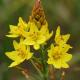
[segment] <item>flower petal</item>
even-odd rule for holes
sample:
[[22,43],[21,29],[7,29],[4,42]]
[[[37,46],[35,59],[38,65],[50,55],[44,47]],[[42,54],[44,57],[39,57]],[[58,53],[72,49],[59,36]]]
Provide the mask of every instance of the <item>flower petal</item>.
[[27,55],[26,60],[30,59],[32,57],[33,53],[28,52]]
[[15,38],[19,36],[20,35],[12,34],[10,35],[5,35],[8,37]]
[[38,44],[42,44],[45,43],[46,39],[45,36],[41,35],[40,35],[37,41]]
[[69,65],[66,63],[64,62],[60,65],[62,65],[62,68],[69,68]]
[[34,45],[36,43],[34,41],[29,38],[25,39],[23,43],[27,45]]
[[27,23],[23,21],[24,20],[20,17],[19,16],[19,21],[18,26],[22,28],[23,29],[27,29],[28,27],[27,28]]
[[48,58],[47,64],[48,63],[49,64],[53,64],[53,59],[52,58]]
[[10,67],[14,67],[20,64],[21,62],[14,61],[16,62],[12,62],[9,67],[12,68]]
[[71,48],[73,48],[68,44],[63,44],[62,46],[61,44],[62,50],[62,52],[65,53]]
[[67,35],[62,35],[64,42],[66,43],[70,37],[70,34],[65,34]]
[[55,68],[60,69],[62,67],[61,64],[61,60],[59,59],[60,60],[55,60],[53,65],[54,67]]
[[38,29],[37,25],[33,22],[29,22],[28,26],[30,26],[30,32],[33,32],[31,33],[36,32],[38,31]]
[[20,56],[19,57],[19,52],[17,51],[13,51],[11,52],[7,52],[5,53],[7,57],[8,57],[12,60],[15,61],[19,61],[24,59]]
[[19,47],[19,45],[14,39],[13,44],[14,48],[16,51]]
[[60,26],[58,26],[56,32],[55,38],[58,36],[60,36]]
[[72,59],[72,55],[67,53],[64,53],[64,54],[61,59],[63,60],[61,61],[67,62],[71,60]]

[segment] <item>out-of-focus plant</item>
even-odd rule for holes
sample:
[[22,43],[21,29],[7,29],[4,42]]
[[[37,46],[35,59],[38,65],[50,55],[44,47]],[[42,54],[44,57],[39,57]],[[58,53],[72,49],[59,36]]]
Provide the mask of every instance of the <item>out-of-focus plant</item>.
[[[13,61],[9,66],[10,68],[13,67],[18,68],[16,69],[21,69],[23,74],[24,74],[27,79],[30,79],[28,74],[26,73],[25,69],[19,66],[19,64],[26,60],[31,62],[32,64],[36,69],[40,75],[41,76],[41,80],[48,80],[48,79],[52,80],[56,80],[55,75],[57,73],[54,73],[52,74],[51,68],[53,65],[54,70],[57,69],[59,70],[60,68],[62,71],[62,73],[61,80],[64,80],[65,71],[63,70],[69,68],[69,66],[68,62],[72,59],[72,55],[68,53],[67,53],[70,48],[73,48],[68,44],[67,43],[67,42],[70,36],[70,34],[62,35],[61,35],[60,31],[60,27],[59,25],[56,31],[55,38],[53,39],[54,41],[54,43],[51,43],[51,46],[45,46],[49,43],[46,41],[49,41],[53,34],[53,30],[52,32],[49,32],[48,25],[48,23],[45,17],[45,15],[42,7],[41,4],[40,0],[36,0],[35,4],[32,11],[32,15],[30,16],[29,21],[28,23],[24,21],[23,21],[21,17],[19,17],[19,21],[17,25],[13,26],[15,25],[10,25],[10,30],[8,35],[6,35],[7,37],[15,39],[16,39],[17,37],[18,41],[14,40],[13,41],[14,50],[10,52],[9,52],[4,53]],[[35,56],[35,51],[36,51],[38,55],[39,53],[39,57]],[[51,74],[52,75],[54,76],[52,78]]]

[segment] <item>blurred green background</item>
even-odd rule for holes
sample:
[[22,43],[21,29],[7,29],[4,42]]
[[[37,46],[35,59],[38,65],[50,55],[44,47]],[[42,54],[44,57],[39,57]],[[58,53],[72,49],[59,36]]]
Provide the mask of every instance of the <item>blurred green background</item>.
[[[71,44],[73,48],[70,52],[73,56],[73,58],[70,62],[71,68],[67,71],[66,75],[65,80],[80,80],[79,78],[80,74],[80,0],[42,0],[42,4],[44,9],[47,21],[48,21],[50,30],[54,29],[53,30],[55,34],[55,31],[58,25],[62,26],[61,27],[61,29],[62,33],[67,34],[65,33],[70,33],[71,35],[70,40],[69,38],[69,43]],[[21,74],[19,70],[13,69],[8,69],[8,65],[9,65],[11,61],[5,56],[5,52],[7,51],[11,51],[12,47],[13,47],[12,44],[12,40],[4,36],[8,33],[9,29],[9,26],[10,24],[15,25],[18,23],[18,18],[21,17],[24,19],[22,20],[28,21],[30,14],[31,16],[31,11],[34,4],[35,0],[0,0],[0,80],[26,80],[22,74]],[[34,70],[35,69],[32,69],[32,73]],[[36,73],[34,75],[36,78]],[[36,80],[41,80],[37,78]],[[23,65],[25,64],[24,62]],[[27,66],[27,63],[26,64]]]

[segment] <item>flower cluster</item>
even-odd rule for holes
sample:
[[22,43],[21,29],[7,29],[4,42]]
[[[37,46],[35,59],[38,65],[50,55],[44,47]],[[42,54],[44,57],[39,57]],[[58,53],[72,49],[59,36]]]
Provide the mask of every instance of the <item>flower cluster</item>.
[[[54,68],[58,69],[65,68],[69,68],[69,64],[68,63],[72,58],[72,54],[70,54],[68,53],[69,49],[73,48],[67,43],[67,42],[70,37],[70,34],[61,35],[60,26],[58,26],[56,32],[55,36],[53,40],[54,43],[49,44],[51,45],[50,48],[47,44],[47,40],[48,42],[53,35],[53,31],[49,32],[47,20],[46,20],[43,8],[42,8],[40,0],[36,0],[35,4],[32,11],[32,15],[30,16],[29,21],[28,23],[24,21],[20,16],[19,19],[19,20],[17,25],[10,25],[10,30],[8,34],[7,36],[6,34],[7,37],[15,39],[13,40],[13,44],[14,50],[10,52],[7,52],[5,53],[7,57],[13,61],[9,66],[10,67],[17,67],[15,68],[20,69],[23,74],[24,74],[27,79],[27,80],[30,78],[27,78],[28,76],[27,71],[25,71],[25,69],[19,66],[22,63],[26,60],[28,61],[29,60],[35,68],[39,74],[41,78],[41,80],[49,80],[50,77],[51,79],[51,80],[55,80],[56,79],[52,79],[52,76],[55,78],[53,73],[51,69],[49,69],[53,66]],[[39,55],[34,55],[35,53],[39,53]],[[62,72],[62,77],[64,77],[63,74]],[[52,65],[52,66],[48,66],[48,65]],[[49,75],[50,73],[51,75]],[[64,80],[63,78],[62,80]]]
[[[43,45],[46,41],[50,39],[53,33],[54,32],[49,33],[48,27],[48,23],[46,21],[46,24],[42,26],[40,27],[42,28],[37,27],[39,26],[37,25],[33,22],[29,22],[27,23],[23,21],[21,17],[19,18],[19,22],[17,26],[11,25],[10,26],[10,30],[9,35],[5,35],[8,37],[15,38],[19,37],[20,38],[20,42],[19,43],[14,40],[13,43],[14,48],[15,50],[10,52],[6,52],[6,54],[10,59],[14,61],[9,67],[13,67],[21,63],[25,60],[27,60],[31,58],[33,54],[33,52],[30,52],[30,46],[34,46],[32,47],[36,50],[40,49],[40,45]],[[54,67],[59,69],[60,68],[67,68],[70,66],[67,63],[70,59],[71,61],[72,55],[67,53],[70,48],[73,48],[68,44],[67,43],[67,42],[70,36],[70,34],[62,35],[60,33],[60,27],[59,25],[56,31],[55,40],[54,38],[55,42],[54,45],[52,42],[51,47],[48,51],[48,57],[49,57],[47,62],[48,64],[52,64]]]
[[47,20],[45,18],[44,11],[41,5],[41,4],[40,0],[36,0],[32,13],[32,15],[31,15],[28,23],[24,21],[23,21],[21,17],[19,17],[19,21],[17,25],[16,26],[12,25],[10,25],[10,30],[8,35],[5,35],[10,38],[15,38],[13,39],[18,38],[19,40],[19,42],[18,42],[15,40],[13,41],[14,51],[4,53],[13,61],[9,67],[14,67],[18,65],[24,61],[24,60],[28,60],[34,57],[34,58],[38,58],[32,54],[34,54],[34,52],[31,52],[31,48],[33,48],[33,50],[37,50],[37,52],[40,52],[40,56],[38,60],[41,60],[39,61],[42,66],[44,71],[41,71],[47,74],[48,70],[47,71],[46,65],[47,67],[49,63],[50,64],[54,66],[54,68],[60,69],[63,68],[69,68],[68,62],[71,60],[72,56],[72,55],[68,53],[68,51],[71,47],[72,48],[69,44],[67,44],[68,39],[70,38],[70,34],[62,35],[61,36],[60,30],[60,26],[57,27],[59,28],[57,28],[54,40],[54,44],[53,42],[48,50],[48,45],[46,49],[44,44],[47,43],[48,40],[52,37],[53,33],[53,31],[51,32],[49,32]]
[[59,25],[56,31],[55,40],[54,38],[55,42],[54,44],[51,44],[51,47],[48,51],[48,57],[49,57],[47,62],[48,64],[52,64],[54,67],[58,69],[63,68],[67,68],[70,66],[66,63],[71,60],[72,56],[72,55],[67,53],[70,48],[73,48],[68,44],[67,43],[67,42],[70,36],[70,34],[62,35],[60,33],[60,27]]
[[54,32],[49,33],[48,27],[48,23],[46,21],[46,24],[41,26],[41,28],[39,28],[37,24],[34,22],[30,22],[30,21],[27,23],[23,21],[21,17],[19,18],[19,22],[17,26],[11,25],[10,26],[10,30],[8,35],[5,36],[12,38],[16,38],[19,37],[20,41],[18,44],[16,41],[13,41],[14,48],[15,50],[10,52],[6,52],[6,54],[10,59],[14,61],[9,67],[13,67],[21,63],[25,60],[27,60],[31,58],[33,54],[34,53],[30,52],[30,46],[34,46],[32,47],[36,50],[39,50],[41,45],[45,44],[47,40],[49,40],[53,33]]

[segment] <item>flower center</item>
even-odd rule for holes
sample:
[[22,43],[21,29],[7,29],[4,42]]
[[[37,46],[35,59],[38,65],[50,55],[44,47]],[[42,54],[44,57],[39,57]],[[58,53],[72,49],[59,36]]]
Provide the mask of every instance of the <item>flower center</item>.
[[59,36],[59,40],[64,40],[63,36]]
[[61,58],[62,54],[58,52],[54,54],[53,57],[56,61],[57,60]]
[[16,50],[19,52],[18,55],[19,56],[22,58],[26,57],[25,56],[25,53],[21,48]]
[[37,32],[33,32],[35,33],[30,34],[31,39],[36,42],[38,39],[39,33]]

